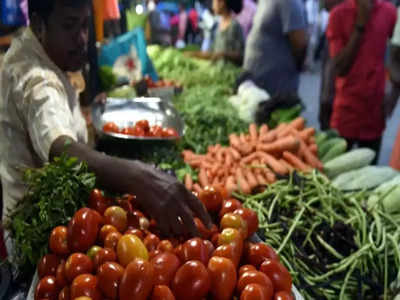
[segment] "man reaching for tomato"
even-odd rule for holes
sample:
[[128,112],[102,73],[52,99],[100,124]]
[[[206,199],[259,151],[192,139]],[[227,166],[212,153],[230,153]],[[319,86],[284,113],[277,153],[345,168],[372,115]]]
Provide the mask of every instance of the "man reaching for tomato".
[[87,138],[86,125],[81,113],[77,95],[67,78],[66,72],[81,70],[87,56],[88,28],[90,18],[91,0],[29,0],[30,26],[13,42],[3,61],[3,68],[0,75],[0,99],[1,176],[3,187],[4,210],[3,217],[7,216],[14,208],[17,202],[23,198],[26,188],[23,182],[23,173],[26,168],[38,168],[65,152],[87,163],[91,171],[95,172],[99,185],[108,190],[123,193],[135,194],[144,211],[157,221],[160,229],[165,235],[197,235],[197,230],[192,217],[197,216],[207,225],[211,225],[210,218],[201,202],[173,178],[137,161],[131,161],[110,157],[95,151],[85,145]]

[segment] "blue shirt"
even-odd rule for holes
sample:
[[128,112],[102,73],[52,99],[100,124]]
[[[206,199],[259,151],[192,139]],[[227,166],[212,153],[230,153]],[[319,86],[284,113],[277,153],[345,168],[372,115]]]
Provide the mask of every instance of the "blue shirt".
[[306,15],[304,5],[302,0],[263,0],[258,2],[257,12],[255,18],[252,29],[249,35],[245,51],[244,69],[253,75],[255,83],[272,95],[282,92],[297,92],[299,85],[299,71],[295,59],[292,54],[290,43],[288,37],[289,32],[296,30],[306,29]]

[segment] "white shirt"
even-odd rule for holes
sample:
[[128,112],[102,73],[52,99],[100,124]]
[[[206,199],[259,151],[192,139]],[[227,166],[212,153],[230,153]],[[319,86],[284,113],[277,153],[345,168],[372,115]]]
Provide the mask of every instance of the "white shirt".
[[48,162],[50,149],[54,141],[61,136],[68,136],[78,142],[87,142],[87,133],[86,124],[80,109],[77,92],[70,83],[67,75],[52,62],[31,30],[27,27],[21,35],[14,39],[10,48],[4,58],[0,74],[0,171],[3,189],[3,220],[15,207],[18,201],[22,199],[27,189],[23,181],[24,171],[28,168],[37,168]]
[[[391,43],[396,46],[399,46],[400,48],[400,18],[398,18],[396,24],[392,38],[392,39]],[[398,16],[400,16],[400,8],[398,8]]]

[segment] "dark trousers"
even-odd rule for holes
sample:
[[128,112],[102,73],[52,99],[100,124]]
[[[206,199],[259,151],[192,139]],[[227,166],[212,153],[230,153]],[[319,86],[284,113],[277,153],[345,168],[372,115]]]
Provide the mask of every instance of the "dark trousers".
[[376,165],[378,161],[381,149],[382,141],[382,137],[379,138],[374,140],[368,140],[346,139],[348,145],[348,149],[351,149],[355,147],[360,148],[368,148],[373,150],[377,153],[376,154],[375,158],[372,164]]

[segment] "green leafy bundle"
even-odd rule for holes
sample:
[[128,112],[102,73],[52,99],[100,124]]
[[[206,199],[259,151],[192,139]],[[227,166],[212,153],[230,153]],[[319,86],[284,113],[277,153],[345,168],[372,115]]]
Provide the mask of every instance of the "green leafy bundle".
[[78,161],[77,159],[63,155],[59,158],[55,158],[53,163],[46,164],[43,168],[37,169],[30,169],[26,172],[25,179],[28,186],[28,190],[26,195],[18,205],[16,209],[10,217],[10,224],[8,225],[15,243],[17,263],[21,270],[25,270],[30,269],[36,265],[38,261],[48,250],[48,238],[53,228],[60,225],[66,225],[77,210],[86,205],[90,192],[94,188],[96,179],[94,175],[88,171],[87,165]]

